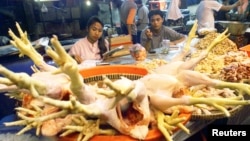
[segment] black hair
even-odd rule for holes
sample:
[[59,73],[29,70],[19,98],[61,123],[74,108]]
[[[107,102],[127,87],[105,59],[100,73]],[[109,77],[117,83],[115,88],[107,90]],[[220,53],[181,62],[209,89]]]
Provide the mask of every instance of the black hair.
[[135,0],[135,3],[138,4],[142,4],[142,0]]
[[114,0],[112,1],[114,5],[115,6],[118,8],[120,8],[123,2],[123,0]]
[[[103,33],[102,35],[98,40],[98,47],[100,51],[100,55],[102,59],[103,57],[103,53],[107,52],[107,47],[104,45],[106,45],[105,43],[105,39]],[[104,27],[104,23],[96,16],[91,16],[93,17],[90,17],[87,23],[87,28],[89,31],[90,26],[97,22],[101,24],[102,26],[103,27]]]
[[165,18],[165,13],[160,10],[151,10],[148,15],[148,18],[151,19],[151,17],[155,15],[160,15],[164,20]]

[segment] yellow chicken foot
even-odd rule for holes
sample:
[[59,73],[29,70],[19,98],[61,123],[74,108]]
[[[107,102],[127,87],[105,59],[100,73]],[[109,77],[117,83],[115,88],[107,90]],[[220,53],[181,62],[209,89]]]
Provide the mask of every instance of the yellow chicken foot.
[[206,51],[209,52],[219,43],[223,41],[225,39],[230,36],[230,34],[229,32],[226,36],[227,31],[228,33],[228,28],[226,28],[226,30],[222,33],[217,36],[207,48]]
[[189,52],[190,51],[190,47],[192,39],[193,39],[197,37],[196,33],[198,25],[197,21],[196,19],[188,35],[187,40],[183,49],[185,52]]
[[31,89],[34,88],[33,90],[38,91],[35,93],[41,94],[42,94],[42,95],[46,93],[46,86],[42,83],[31,78],[28,74],[24,73],[15,73],[7,69],[1,65],[0,66],[0,74],[1,74],[11,81],[14,84],[21,88],[24,88],[29,90],[32,91]]
[[81,75],[79,72],[78,65],[76,61],[67,53],[58,40],[57,36],[54,35],[52,39],[51,38],[51,42],[54,48],[53,49],[50,47],[47,48],[46,52],[54,61],[60,68],[60,71],[68,75],[71,79],[71,81],[70,88],[73,94],[77,96],[77,97],[80,101],[84,101],[84,89],[85,87],[82,76]]
[[[71,133],[72,131],[76,132],[79,132],[78,139],[76,140],[83,141],[87,141],[92,137],[96,135],[103,134],[110,135],[114,135],[116,132],[112,129],[108,129],[106,130],[100,129],[99,124],[100,126],[100,121],[99,119],[97,120],[84,120],[84,122],[79,123],[78,121],[76,125],[69,125],[64,128],[66,131],[66,133],[69,129]],[[68,135],[64,133],[59,136],[65,136]]]
[[19,57],[26,55],[30,58],[31,58],[34,63],[39,66],[39,65],[44,63],[44,61],[42,55],[39,54],[32,45],[29,40],[27,36],[27,32],[23,32],[21,28],[20,29],[20,25],[16,22],[16,26],[18,30],[20,37],[20,38],[15,35],[11,29],[10,28],[8,32],[9,34],[12,38],[12,39],[14,39],[9,42],[18,49],[19,49],[20,53]]
[[191,132],[181,123],[187,119],[184,117],[178,117],[179,113],[176,109],[171,116],[167,115],[166,115],[162,112],[158,110],[154,110],[154,112],[156,116],[157,122],[157,126],[158,128],[162,133],[163,134],[167,141],[173,141],[172,137],[170,136],[173,134],[173,130],[177,127],[178,127],[183,130],[188,134]]

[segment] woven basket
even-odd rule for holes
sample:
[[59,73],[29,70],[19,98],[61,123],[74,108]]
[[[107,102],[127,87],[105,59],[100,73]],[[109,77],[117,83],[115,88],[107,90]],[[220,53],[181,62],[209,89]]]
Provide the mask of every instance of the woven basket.
[[147,74],[148,74],[148,71],[146,69],[138,67],[131,65],[112,65],[110,66],[99,66],[97,67],[84,69],[80,71],[80,73],[83,77],[84,79],[84,83],[89,83],[98,81],[102,81],[103,78],[101,77],[104,75],[108,77],[109,79],[114,80],[121,78],[121,76],[126,77],[129,79],[134,80],[136,80],[142,77]]

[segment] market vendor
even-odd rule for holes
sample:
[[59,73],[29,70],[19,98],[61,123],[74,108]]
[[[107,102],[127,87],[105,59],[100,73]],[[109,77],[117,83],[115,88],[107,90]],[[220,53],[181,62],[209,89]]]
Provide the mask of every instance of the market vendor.
[[215,0],[202,0],[199,4],[196,11],[196,17],[198,21],[198,32],[202,29],[215,30],[215,26],[214,22],[215,18],[214,15],[214,11],[218,12],[221,11],[229,11],[235,8],[236,8],[242,4],[240,3],[242,2],[238,1],[233,4],[229,5],[224,5]]
[[103,54],[108,51],[109,51],[109,45],[108,41],[104,38],[103,33],[103,29],[104,25],[102,21],[98,18],[94,16],[90,18],[87,23],[87,36],[79,40],[70,48],[69,52],[70,56],[71,54],[77,62],[80,63],[85,60],[102,60],[103,58]]
[[184,34],[179,33],[176,31],[163,25],[165,14],[160,10],[151,10],[148,15],[149,18],[150,26],[142,31],[141,36],[141,43],[146,49],[148,51],[155,48],[159,48],[162,41],[162,40],[166,39],[170,40],[170,44],[174,45],[180,43],[184,41],[186,37]]

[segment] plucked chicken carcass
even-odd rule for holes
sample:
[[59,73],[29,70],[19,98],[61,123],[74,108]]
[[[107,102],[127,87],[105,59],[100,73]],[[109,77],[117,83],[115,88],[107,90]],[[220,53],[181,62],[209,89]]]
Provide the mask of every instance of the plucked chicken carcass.
[[[212,79],[206,75],[192,70],[201,60],[205,58],[212,49],[219,43],[228,37],[230,34],[226,35],[227,29],[215,39],[211,43],[197,58],[193,58],[184,62],[184,58],[188,55],[189,48],[188,44],[190,44],[192,38],[196,37],[195,33],[197,25],[195,23],[188,37],[186,46],[185,46],[183,51],[178,55],[169,63],[161,66],[155,69],[153,74],[147,75],[141,79],[146,86],[149,92],[150,102],[153,106],[161,111],[165,112],[171,107],[175,105],[190,105],[197,104],[197,102],[205,103],[209,105],[214,105],[214,104],[228,116],[230,115],[228,111],[215,103],[220,103],[219,101],[215,102],[217,100],[212,98],[211,103],[207,103],[204,101],[209,101],[209,98],[205,99],[200,99],[202,98],[197,99],[193,97],[185,96],[175,98],[174,94],[179,92],[182,89],[189,88],[187,87],[203,84],[208,86],[220,88],[225,87],[229,87],[235,89],[244,89],[244,92],[249,94],[249,86],[245,84],[233,84],[221,81],[216,79]],[[245,90],[244,86],[248,87]],[[225,104],[224,102],[220,104]]]
[[[167,116],[163,113],[170,107],[181,104],[186,105],[201,103],[209,104],[221,110],[228,115],[230,114],[223,108],[223,105],[230,104],[236,105],[238,104],[245,105],[249,104],[249,101],[240,100],[212,98],[208,99],[185,96],[174,98],[173,94],[179,91],[183,88],[199,84],[204,84],[216,87],[228,87],[241,90],[242,92],[250,94],[249,85],[237,83],[229,83],[209,78],[205,75],[192,70],[193,66],[207,55],[213,46],[228,36],[225,32],[219,36],[212,42],[210,47],[198,58],[185,62],[181,59],[188,53],[188,44],[184,49],[183,53],[176,57],[171,63],[161,67],[161,69],[156,69],[155,73],[149,74],[137,80],[133,81],[123,77],[120,80],[112,81],[105,76],[103,81],[109,88],[99,88],[94,85],[90,85],[84,84],[82,76],[80,75],[78,66],[75,60],[69,56],[59,42],[55,35],[51,40],[53,48],[47,47],[46,52],[54,61],[59,67],[57,68],[46,64],[40,54],[33,50],[31,45],[27,38],[27,34],[22,31],[17,23],[20,37],[17,37],[10,29],[9,33],[12,38],[11,43],[19,49],[22,54],[30,57],[34,62],[38,69],[32,76],[22,73],[14,73],[0,65],[0,72],[4,77],[0,79],[2,86],[2,90],[8,90],[22,92],[29,94],[35,99],[43,103],[38,105],[34,104],[30,105],[32,108],[28,109],[24,107],[17,108],[20,120],[5,124],[8,126],[15,125],[25,125],[25,128],[20,131],[19,134],[23,133],[32,128],[37,128],[37,134],[41,132],[47,135],[52,135],[45,131],[50,123],[55,124],[55,129],[53,135],[60,133],[67,135],[74,132],[80,132],[79,140],[87,140],[93,136],[99,134],[114,134],[113,130],[104,130],[98,126],[103,122],[107,123],[124,135],[128,135],[141,140],[145,139],[149,129],[150,119],[153,111],[157,121],[157,126],[164,135],[167,140],[172,140],[169,133],[172,129],[172,125],[166,120]],[[195,35],[197,25],[195,24],[191,31],[187,40],[187,45]],[[124,113],[130,110],[136,113],[136,118],[131,121]],[[55,108],[44,114],[43,108],[51,106]],[[95,117],[99,120],[89,120],[88,117]],[[181,126],[180,122],[184,119],[178,119],[177,125]],[[65,120],[67,125],[61,123]],[[174,115],[178,115],[175,111]],[[84,130],[88,127],[89,130]]]
[[[213,87],[219,88],[228,87],[232,89],[242,90],[249,95],[250,86],[246,84],[232,83],[225,82],[210,78],[206,75],[192,70],[196,65],[198,63],[208,55],[209,51],[211,51],[213,47],[229,36],[230,34],[226,35],[227,30],[226,30],[216,38],[198,57],[187,61],[183,61],[188,53],[188,46],[185,47],[182,53],[177,56],[169,63],[165,65],[159,67],[154,70],[155,73],[144,76],[141,80],[145,85],[148,91],[148,95],[150,99],[150,104],[155,108],[163,112],[168,112],[169,108],[178,105],[192,105],[202,103],[212,106],[224,112],[226,116],[230,116],[230,113],[223,106],[231,103],[238,104],[243,104],[243,101],[239,102],[229,100],[213,98],[197,98],[184,95],[180,97],[175,98],[174,94],[179,92],[182,89],[186,89],[191,86],[194,86],[202,84]],[[194,32],[195,31],[191,31],[188,38],[187,43],[191,43],[191,38],[195,37]],[[159,129],[164,133],[165,128],[160,128],[159,125]],[[164,134],[167,139],[168,135]],[[248,102],[244,103],[247,104]]]
[[[39,120],[45,123],[49,120],[54,120],[55,117],[60,118],[68,114],[82,113],[85,115],[90,116],[99,117],[119,131],[123,134],[132,136],[133,138],[144,139],[148,132],[148,126],[150,119],[150,114],[148,101],[145,91],[144,85],[139,82],[134,82],[124,78],[113,82],[107,81],[107,85],[111,85],[109,90],[101,90],[94,86],[84,84],[83,79],[79,72],[77,64],[74,59],[69,56],[60,44],[56,36],[51,39],[54,49],[48,47],[46,52],[55,62],[60,68],[56,68],[46,64],[40,54],[33,50],[31,45],[27,38],[27,34],[22,31],[18,24],[17,25],[21,38],[18,38],[10,29],[9,34],[14,39],[10,42],[19,49],[22,54],[30,57],[38,68],[38,71],[31,76],[23,73],[14,73],[1,66],[0,69],[1,74],[5,76],[1,82],[7,86],[11,86],[15,85],[18,91],[24,90],[27,93],[31,94],[34,99],[38,99],[46,104],[52,105],[58,108],[55,112],[51,113],[44,118]],[[144,115],[136,121],[136,124],[129,124],[125,122],[124,117],[119,110],[119,102],[128,96],[128,104],[132,103],[132,107],[137,110],[139,114]],[[41,132],[47,135],[56,135],[60,130],[57,129],[58,132],[46,132],[46,128],[41,128]],[[67,102],[64,98],[66,94],[70,95]],[[34,121],[31,121],[32,126],[36,124],[40,125]],[[19,114],[25,120],[25,115]],[[101,96],[97,91],[106,96]],[[62,124],[56,122],[52,122],[56,124]],[[25,111],[23,108],[18,110]],[[11,91],[15,90],[11,87]],[[34,112],[34,111],[28,113],[30,114]],[[117,85],[120,86],[118,89]],[[27,129],[24,129],[25,132]]]

